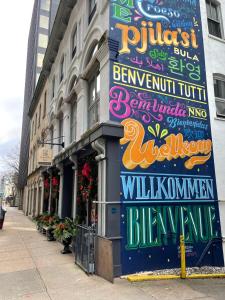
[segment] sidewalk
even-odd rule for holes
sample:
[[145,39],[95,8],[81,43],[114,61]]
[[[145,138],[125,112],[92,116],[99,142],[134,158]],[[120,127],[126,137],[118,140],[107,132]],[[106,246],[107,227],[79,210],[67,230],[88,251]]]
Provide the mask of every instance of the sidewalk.
[[84,300],[88,299],[95,300],[147,300],[200,299],[204,300],[215,299],[225,299],[225,280],[206,280],[184,281],[180,280],[174,281],[168,281],[148,282],[131,284],[124,280],[116,279],[114,285],[96,276],[88,276],[74,264],[74,257],[71,255],[63,255],[59,253],[63,246],[56,242],[48,242],[45,237],[36,231],[35,226],[31,221],[15,208],[8,208],[3,230],[0,233],[0,300],[28,299],[35,300]]

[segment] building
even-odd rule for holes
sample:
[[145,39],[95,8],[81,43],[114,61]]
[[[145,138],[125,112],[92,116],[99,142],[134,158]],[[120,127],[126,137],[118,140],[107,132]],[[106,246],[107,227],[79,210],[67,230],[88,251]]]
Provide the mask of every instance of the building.
[[19,208],[22,209],[23,203],[23,199],[26,198],[26,192],[25,188],[27,180],[28,169],[29,147],[30,125],[30,120],[28,116],[28,112],[31,102],[33,95],[42,67],[45,51],[47,47],[50,30],[54,21],[55,16],[59,2],[59,0],[35,0],[33,10],[28,41],[27,54],[27,63],[26,70],[25,87],[24,96],[23,119],[22,127],[21,144],[20,156],[19,173],[19,177],[20,201]]
[[[220,266],[224,265],[223,251],[224,221],[224,178],[222,145],[224,113],[224,48],[222,16],[225,12],[225,5],[216,1],[180,0],[179,8],[176,1],[166,1],[161,8],[156,0],[149,3],[140,0],[112,1],[95,0],[83,1],[67,0],[60,3],[45,56],[42,69],[29,110],[29,115],[35,126],[40,105],[47,99],[47,118],[42,124],[47,133],[44,144],[47,150],[52,147],[53,157],[51,167],[35,169],[35,151],[40,132],[32,135],[35,142],[31,144],[29,161],[30,167],[27,186],[28,192],[26,212],[32,216],[47,210],[60,216],[76,218],[80,224],[96,228],[96,267],[98,274],[112,261],[113,267],[112,276],[148,270],[179,267],[179,240],[181,233],[188,244],[187,259],[188,266],[194,266],[198,264]],[[101,255],[102,244],[110,248],[111,256]],[[37,190],[42,187],[42,195],[37,204]],[[212,151],[211,127],[214,145]]]

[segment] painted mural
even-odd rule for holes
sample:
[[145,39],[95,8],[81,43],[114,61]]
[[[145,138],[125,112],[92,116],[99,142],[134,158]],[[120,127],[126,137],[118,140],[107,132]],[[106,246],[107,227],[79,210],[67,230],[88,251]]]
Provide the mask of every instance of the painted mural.
[[[122,270],[123,274],[147,270],[178,267],[180,263],[179,235],[184,234],[187,250],[187,266],[195,266],[210,240],[219,238],[221,236],[214,166],[206,82],[204,54],[199,0],[111,0],[110,17],[111,82],[110,89],[110,114],[111,120],[119,122],[124,126],[124,136],[121,140],[121,199]],[[222,243],[218,242],[215,247],[209,249],[202,259],[202,265],[223,265]]]

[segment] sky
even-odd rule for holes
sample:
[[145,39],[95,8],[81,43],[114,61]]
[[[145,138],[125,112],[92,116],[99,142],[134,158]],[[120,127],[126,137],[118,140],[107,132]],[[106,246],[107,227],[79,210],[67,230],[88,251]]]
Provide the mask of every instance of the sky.
[[6,0],[0,0],[0,37],[1,43],[0,50],[0,99],[0,175],[4,168],[2,161],[5,155],[12,152],[19,143],[21,135],[23,103],[25,79],[26,59],[28,36],[34,0],[14,0],[10,1]]

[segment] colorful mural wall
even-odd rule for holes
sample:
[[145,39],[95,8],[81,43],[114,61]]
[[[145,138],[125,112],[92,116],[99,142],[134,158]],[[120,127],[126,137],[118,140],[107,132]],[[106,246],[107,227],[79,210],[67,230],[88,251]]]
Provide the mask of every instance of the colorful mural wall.
[[[184,234],[187,247],[187,266],[195,266],[209,241],[221,236],[214,166],[209,113],[206,84],[204,53],[199,0],[110,0],[110,40],[113,45],[114,55],[111,55],[110,70],[111,81],[110,92],[110,119],[124,124],[124,136],[121,140],[121,199],[122,212],[121,216],[122,254],[122,270],[123,274],[146,270],[178,267],[180,263],[179,236]],[[202,263],[206,265],[223,265],[223,255],[220,241],[213,249],[209,248]]]

